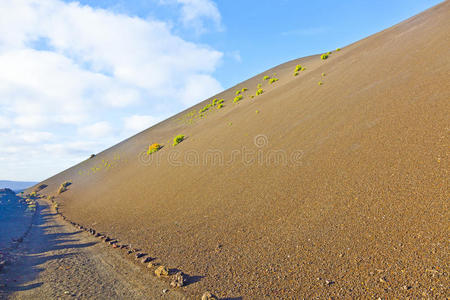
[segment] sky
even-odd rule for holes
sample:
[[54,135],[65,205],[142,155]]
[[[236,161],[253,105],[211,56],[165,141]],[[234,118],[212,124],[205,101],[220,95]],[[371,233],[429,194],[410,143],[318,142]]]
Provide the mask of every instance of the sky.
[[0,0],[0,180],[41,181],[155,124],[215,94],[263,71],[286,61],[343,47],[395,24],[441,2],[433,0],[322,1],[284,0],[272,1],[264,0],[91,0]]

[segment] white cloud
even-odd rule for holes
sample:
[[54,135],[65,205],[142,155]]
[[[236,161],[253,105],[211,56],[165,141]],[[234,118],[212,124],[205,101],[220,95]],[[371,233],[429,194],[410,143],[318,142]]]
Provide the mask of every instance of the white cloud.
[[137,132],[144,130],[157,123],[160,119],[154,117],[149,115],[132,115],[132,116],[124,118],[124,126],[126,130]]
[[[0,126],[2,130],[0,136],[0,157],[7,157],[11,165],[29,160],[29,166],[35,166],[31,160],[44,156],[51,157],[56,148],[60,155],[65,155],[64,161],[77,161],[89,153],[96,152],[126,137],[124,133],[133,134],[160,119],[208,97],[222,89],[221,85],[212,75],[222,59],[222,53],[207,46],[189,42],[175,35],[167,23],[152,19],[143,19],[81,5],[77,2],[67,3],[60,0],[16,0],[0,2]],[[206,19],[220,25],[220,15],[214,3],[204,0],[177,0],[181,5],[181,14],[186,25],[202,27]],[[13,151],[27,151],[23,148],[23,142],[35,144],[33,148],[37,156],[24,156]],[[6,168],[0,168],[0,178],[17,178],[21,176]],[[55,164],[45,175],[51,175],[50,170],[59,169]],[[99,140],[93,144],[88,144],[93,137]],[[36,165],[36,170],[42,171],[42,166]],[[120,123],[114,120],[129,120]]]
[[166,4],[177,4],[181,5],[181,21],[185,27],[191,28],[195,30],[197,34],[201,34],[207,31],[207,27],[208,23],[212,23],[213,27],[217,30],[222,30],[223,26],[221,20],[221,15],[218,9],[216,4],[211,0],[160,0],[161,3]]
[[102,121],[87,126],[81,127],[78,130],[79,134],[86,137],[91,138],[99,138],[106,137],[111,134],[113,129],[111,125],[107,122],[106,121]]

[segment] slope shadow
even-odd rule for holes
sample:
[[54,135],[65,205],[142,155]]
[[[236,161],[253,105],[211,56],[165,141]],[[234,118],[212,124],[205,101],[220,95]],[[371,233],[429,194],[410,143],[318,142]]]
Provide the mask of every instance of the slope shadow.
[[[44,269],[40,266],[49,261],[58,260],[78,254],[78,249],[89,247],[97,243],[80,243],[73,236],[82,231],[51,233],[48,231],[54,229],[62,225],[48,225],[47,223],[54,214],[42,212],[48,209],[48,205],[44,204],[38,207],[38,214],[34,221],[30,232],[23,242],[15,251],[9,254],[10,261],[0,274],[0,295],[14,293],[12,292],[31,290],[42,286],[44,282],[34,282],[39,275]],[[54,255],[49,254],[49,251],[62,250],[62,249],[73,250],[72,252],[62,254]]]

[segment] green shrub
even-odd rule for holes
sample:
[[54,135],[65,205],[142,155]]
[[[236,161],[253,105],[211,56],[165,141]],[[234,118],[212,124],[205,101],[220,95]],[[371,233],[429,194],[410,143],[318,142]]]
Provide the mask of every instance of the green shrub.
[[322,60],[326,60],[328,58],[328,54],[322,54],[321,57]]
[[324,77],[327,75],[324,73],[322,73],[321,76]]
[[336,51],[340,51],[341,49],[342,48],[337,48]]
[[263,80],[267,80],[270,79],[270,76],[267,75],[263,77]]
[[243,97],[242,95],[239,95],[235,97],[233,101],[235,103],[236,103],[244,98]]
[[302,67],[301,70],[301,71],[305,71],[306,69],[306,67]]
[[271,78],[269,82],[271,83],[269,84],[272,84],[280,79],[277,78]]
[[323,85],[323,83],[324,82],[320,81],[318,83],[319,86]]
[[257,87],[257,89],[260,89],[262,86],[262,84],[258,84]]
[[298,76],[299,72],[297,70],[295,73],[294,71],[294,76]]
[[222,104],[224,101],[224,99],[221,99],[217,101],[217,104]]
[[160,150],[163,147],[159,144],[157,143],[153,143],[155,144],[150,145],[148,151],[147,150],[147,155],[149,155]]
[[241,92],[241,90],[238,90],[234,93],[237,95],[239,95]]
[[248,90],[247,88],[242,88],[241,92],[244,92]]
[[261,95],[264,91],[260,88],[256,91],[256,96]]
[[302,66],[301,65],[297,65],[295,68],[295,72],[297,72],[301,70],[302,68]]
[[256,110],[256,114],[260,113],[259,112],[259,110]]
[[330,51],[326,53],[329,55],[331,55],[333,53]]
[[225,104],[221,103],[216,107],[219,109],[221,109],[224,105]]
[[250,98],[253,99],[254,97],[254,95],[251,95]]
[[215,99],[213,99],[212,104],[214,107],[217,103],[218,99],[216,97]]
[[182,142],[184,140],[185,136],[183,135],[177,135],[173,140],[173,146],[175,146]]

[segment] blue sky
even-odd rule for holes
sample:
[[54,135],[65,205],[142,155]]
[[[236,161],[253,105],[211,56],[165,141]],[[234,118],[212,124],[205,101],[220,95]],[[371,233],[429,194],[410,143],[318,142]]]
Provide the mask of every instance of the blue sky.
[[94,0],[73,1],[52,0],[23,0],[0,2],[0,179],[40,181],[78,162],[212,95],[269,68],[289,60],[342,47],[391,26],[440,2],[431,0],[363,1],[305,1],[283,0],[276,1],[188,0]]

